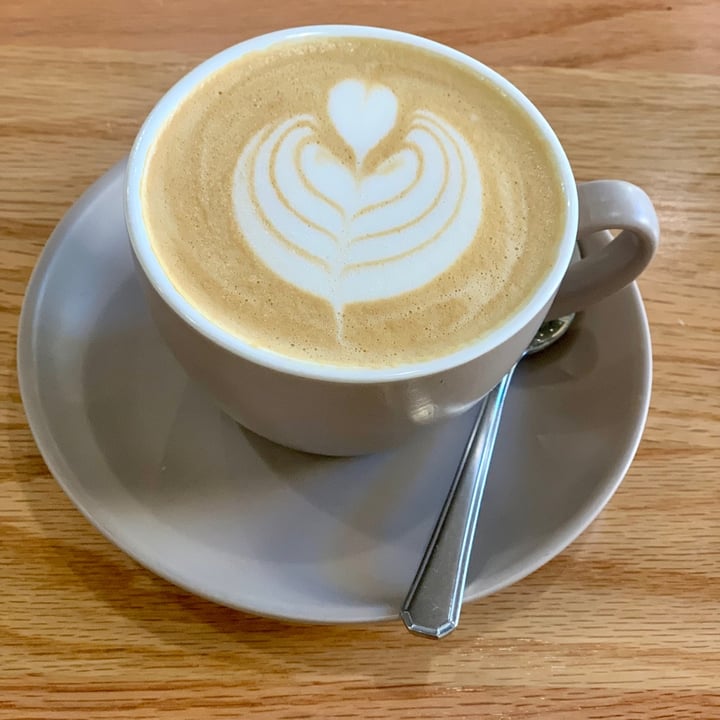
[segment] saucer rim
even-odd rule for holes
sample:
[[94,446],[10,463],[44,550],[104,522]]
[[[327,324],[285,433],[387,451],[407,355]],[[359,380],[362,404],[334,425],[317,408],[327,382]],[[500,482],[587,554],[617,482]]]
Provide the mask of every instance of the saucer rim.
[[[384,606],[366,604],[361,609],[349,607],[346,613],[336,613],[328,617],[290,614],[266,601],[238,603],[236,599],[222,597],[217,593],[206,593],[172,570],[165,568],[162,560],[120,537],[97,516],[84,500],[81,488],[74,488],[67,478],[72,478],[73,472],[56,442],[42,405],[33,353],[37,331],[36,316],[56,252],[72,227],[88,212],[103,194],[114,191],[118,175],[123,175],[127,158],[123,158],[90,185],[73,204],[53,230],[34,267],[26,290],[19,319],[16,357],[18,382],[27,421],[38,449],[52,476],[81,514],[105,537],[145,569],[192,594],[234,609],[280,620],[306,624],[370,623],[396,619],[398,613],[389,613]],[[467,584],[464,602],[471,602],[503,590],[530,575],[561,553],[588,528],[611,499],[625,477],[640,444],[650,405],[652,381],[652,349],[648,318],[637,283],[633,283],[622,291],[627,294],[628,307],[632,306],[640,334],[633,343],[642,359],[642,383],[632,404],[626,412],[635,416],[632,435],[623,452],[616,457],[605,483],[595,487],[595,496],[583,511],[562,524],[553,536],[536,551],[528,554],[523,562],[519,562],[490,585],[480,577]]]

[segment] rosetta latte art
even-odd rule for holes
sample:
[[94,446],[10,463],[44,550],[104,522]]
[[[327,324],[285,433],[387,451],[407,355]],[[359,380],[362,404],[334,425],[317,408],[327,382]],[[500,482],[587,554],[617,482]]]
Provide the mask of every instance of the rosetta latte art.
[[268,267],[290,284],[327,300],[334,307],[341,330],[343,308],[346,304],[384,299],[420,288],[448,269],[470,245],[476,235],[482,213],[481,177],[475,153],[461,134],[436,113],[421,109],[413,111],[406,126],[409,128],[398,150],[369,171],[364,168],[365,157],[397,126],[398,100],[390,88],[351,79],[338,82],[329,93],[326,111],[334,129],[354,154],[354,165],[335,156],[321,141],[319,119],[311,114],[301,114],[270,124],[253,136],[243,150],[235,168],[233,194],[235,216],[246,242]]

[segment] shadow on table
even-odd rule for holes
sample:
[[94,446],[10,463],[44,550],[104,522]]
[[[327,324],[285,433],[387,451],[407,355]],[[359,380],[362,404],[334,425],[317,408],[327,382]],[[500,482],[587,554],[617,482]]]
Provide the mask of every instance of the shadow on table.
[[[72,508],[60,489],[48,476],[32,481],[33,491],[27,493],[27,503],[44,535],[29,542],[27,534],[5,526],[0,565],[35,566],[26,576],[39,579],[37,587],[30,588],[39,602],[28,606],[38,615],[39,631],[53,646],[53,652],[71,651],[75,642],[79,653],[91,659],[93,646],[105,658],[128,658],[142,667],[143,658],[166,659],[170,667],[179,651],[194,663],[245,672],[251,667],[258,672],[321,672],[333,676],[364,677],[383,685],[409,677],[420,678],[445,657],[502,643],[503,629],[515,614],[526,615],[532,624],[531,608],[564,571],[561,563],[540,571],[519,586],[466,606],[459,631],[441,642],[412,637],[398,621],[364,625],[304,625],[250,615],[211,602],[183,590],[145,570],[107,542],[100,540],[79,513]],[[52,607],[62,606],[52,624],[42,617],[42,595],[51,592],[57,597]],[[61,522],[63,536],[79,539],[75,543],[58,537],[58,509],[67,506],[68,517]],[[122,633],[108,638],[112,626],[122,626]],[[51,638],[56,623],[59,639]],[[53,579],[43,584],[42,577]]]
[[[28,609],[37,615],[39,635],[51,645],[53,653],[65,651],[92,659],[93,650],[104,658],[123,658],[142,667],[145,657],[172,665],[179,651],[194,663],[245,673],[251,667],[262,673],[321,673],[333,677],[366,677],[370,682],[384,685],[423,677],[445,657],[450,661],[457,652],[502,643],[503,629],[514,615],[526,615],[532,623],[532,607],[558,579],[564,568],[556,563],[513,588],[466,606],[459,630],[440,643],[411,636],[399,621],[362,625],[304,625],[247,614],[215,604],[181,589],[144,569],[102,537],[82,518],[38,460],[38,473],[23,485],[26,503],[37,524],[32,535],[5,524],[0,552],[0,566],[20,568],[25,577],[23,588],[37,600],[28,600]],[[53,621],[43,618],[43,596],[53,593]],[[28,456],[12,456],[18,474],[27,472]]]

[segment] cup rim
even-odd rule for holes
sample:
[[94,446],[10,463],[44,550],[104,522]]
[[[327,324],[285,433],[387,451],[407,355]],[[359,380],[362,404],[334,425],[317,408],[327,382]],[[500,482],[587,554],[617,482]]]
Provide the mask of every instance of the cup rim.
[[[575,181],[567,156],[549,123],[528,98],[506,78],[474,58],[438,42],[398,30],[362,25],[312,25],[284,29],[254,37],[224,49],[196,66],[173,85],[157,103],[146,118],[133,144],[126,169],[125,192],[125,219],[132,248],[139,265],[153,288],[170,308],[195,330],[217,345],[253,363],[290,375],[333,382],[380,383],[429,376],[467,363],[498,347],[522,330],[553,298],[565,274],[574,248],[578,223],[578,199]],[[382,368],[368,368],[327,364],[289,357],[278,352],[257,347],[212,322],[176,289],[154,252],[143,220],[141,197],[141,181],[148,155],[159,132],[178,105],[197,85],[226,64],[250,52],[265,50],[280,42],[318,35],[340,37],[372,37],[413,45],[458,61],[489,80],[509,96],[526,112],[550,147],[560,176],[565,198],[566,219],[555,262],[541,283],[521,307],[506,321],[477,340],[451,353],[420,362]]]

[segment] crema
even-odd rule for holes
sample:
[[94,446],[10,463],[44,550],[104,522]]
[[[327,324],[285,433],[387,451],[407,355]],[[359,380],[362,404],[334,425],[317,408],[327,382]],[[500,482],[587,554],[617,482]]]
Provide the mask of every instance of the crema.
[[403,365],[446,355],[478,339],[507,320],[523,306],[555,263],[565,222],[564,191],[550,148],[523,109],[489,80],[451,58],[400,42],[365,38],[311,37],[277,44],[227,64],[196,87],[168,119],[149,156],[143,176],[143,213],[154,250],[175,288],[213,322],[252,345],[292,357],[327,364],[374,368]]

